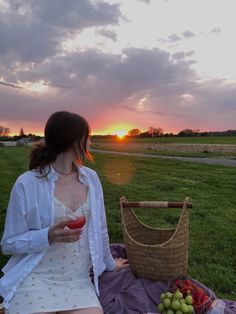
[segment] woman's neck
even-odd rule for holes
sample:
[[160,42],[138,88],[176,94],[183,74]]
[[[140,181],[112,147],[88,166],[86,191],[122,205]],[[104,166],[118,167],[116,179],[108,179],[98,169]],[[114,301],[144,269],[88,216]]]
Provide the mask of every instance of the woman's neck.
[[74,162],[72,155],[68,152],[66,153],[62,153],[59,155],[57,157],[56,161],[53,163],[52,164],[54,169],[58,172],[62,174],[69,174],[74,170],[73,165],[73,160]]

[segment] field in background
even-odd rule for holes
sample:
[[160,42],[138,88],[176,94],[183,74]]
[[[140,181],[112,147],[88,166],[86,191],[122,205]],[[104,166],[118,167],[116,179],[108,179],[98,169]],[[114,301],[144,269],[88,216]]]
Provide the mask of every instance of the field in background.
[[236,158],[236,136],[234,137],[193,137],[189,138],[185,137],[174,137],[166,138],[162,137],[158,138],[130,138],[118,139],[114,138],[108,139],[92,138],[92,148],[96,149],[138,153],[155,154],[175,156],[204,157],[221,157]]
[[[125,138],[125,142],[126,141],[130,143],[137,143],[141,142],[150,143],[187,143],[198,144],[196,143],[203,144],[236,144],[236,136],[209,136],[205,137],[164,137],[144,138]],[[93,140],[97,142],[99,141],[102,142],[111,142],[112,140],[108,138],[108,139],[101,138],[97,137],[93,137]]]
[[[95,154],[95,163],[87,165],[96,170],[101,180],[104,189],[105,201],[110,238],[110,242],[123,242],[118,199],[124,194],[129,200],[182,200],[188,195],[193,202],[193,207],[190,211],[190,246],[189,273],[194,277],[214,290],[218,297],[236,300],[236,279],[235,270],[236,260],[235,251],[236,229],[236,195],[235,191],[236,181],[236,169],[220,166],[196,164],[165,160]],[[3,231],[5,212],[11,188],[16,178],[23,172],[27,170],[27,153],[30,149],[26,147],[19,148],[15,147],[0,148],[0,231]],[[153,209],[135,211],[144,222],[153,226],[172,226],[176,224],[179,216],[179,210],[171,209],[159,210]],[[2,267],[9,257],[0,255],[0,266]]]

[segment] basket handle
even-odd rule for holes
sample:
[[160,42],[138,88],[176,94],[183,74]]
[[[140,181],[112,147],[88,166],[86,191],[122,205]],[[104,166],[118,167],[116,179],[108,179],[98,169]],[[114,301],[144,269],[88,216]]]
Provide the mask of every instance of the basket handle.
[[[125,201],[121,203],[123,208],[127,207],[146,208],[183,208],[184,204],[184,202],[177,202],[159,201],[149,201],[131,202],[127,202]],[[192,208],[192,203],[188,201],[187,204],[187,208]]]

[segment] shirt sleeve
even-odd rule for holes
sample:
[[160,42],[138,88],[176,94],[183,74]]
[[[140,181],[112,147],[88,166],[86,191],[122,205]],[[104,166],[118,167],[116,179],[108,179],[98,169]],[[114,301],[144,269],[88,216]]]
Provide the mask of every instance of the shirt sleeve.
[[16,182],[12,189],[9,201],[6,215],[4,231],[3,236],[1,242],[1,250],[4,255],[15,255],[20,254],[35,253],[44,250],[49,247],[48,236],[48,231],[49,227],[35,230],[30,230],[27,224],[26,216],[25,193],[24,188],[22,183]]
[[100,205],[101,211],[101,221],[102,231],[103,247],[103,251],[104,261],[106,265],[106,269],[107,271],[111,271],[115,269],[115,261],[111,253],[110,248],[108,231],[107,226],[106,214],[105,210],[104,199],[103,191],[101,183],[97,175],[98,184],[101,206]]

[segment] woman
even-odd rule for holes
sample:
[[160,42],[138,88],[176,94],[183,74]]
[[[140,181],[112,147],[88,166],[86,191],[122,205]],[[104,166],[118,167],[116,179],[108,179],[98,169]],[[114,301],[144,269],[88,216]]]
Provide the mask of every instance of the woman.
[[[45,144],[40,144],[31,151],[29,170],[19,177],[13,187],[8,206],[3,237],[1,243],[3,254],[13,255],[3,269],[4,275],[0,280],[0,293],[4,298],[4,303],[7,314],[34,314],[38,313],[83,314],[87,313],[94,314],[104,313],[97,297],[99,293],[98,284],[98,277],[105,270],[109,271],[118,270],[128,265],[126,260],[114,260],[110,251],[102,188],[100,181],[95,171],[82,165],[85,159],[93,160],[89,150],[89,142],[90,128],[86,120],[77,114],[63,111],[52,114],[45,125]],[[72,216],[85,216],[86,224],[81,228],[68,229]],[[94,286],[89,275],[89,269],[93,265],[94,279]]]

